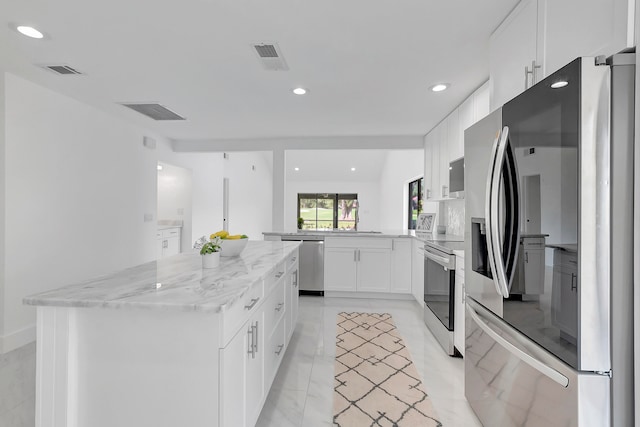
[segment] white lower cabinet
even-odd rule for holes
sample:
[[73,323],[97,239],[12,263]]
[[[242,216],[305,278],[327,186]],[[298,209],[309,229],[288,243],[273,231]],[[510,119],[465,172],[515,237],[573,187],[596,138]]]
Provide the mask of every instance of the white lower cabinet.
[[355,238],[343,237],[335,238],[325,238],[324,278],[326,291],[379,292],[394,292],[391,286],[392,238]]
[[414,239],[412,243],[412,257],[411,292],[417,302],[422,306],[424,306],[424,242]]
[[158,259],[179,254],[181,251],[180,238],[181,240],[181,232],[179,227],[157,230],[157,257]]
[[[298,294],[297,272],[298,268],[298,250],[291,257],[274,270],[270,277],[264,281],[264,299],[258,289],[249,291],[239,305],[229,310],[228,317],[234,317],[237,307],[251,314],[225,346],[219,350],[219,373],[220,377],[219,394],[219,413],[220,427],[251,427],[255,425],[282,360],[297,320]],[[222,328],[230,328],[235,322],[230,319]]]
[[401,238],[399,239],[393,239],[392,243],[391,262],[391,276],[390,291],[394,293],[403,293],[407,294],[411,293],[412,279],[412,242],[414,239]]
[[554,249],[554,261],[552,285],[552,324],[558,327],[561,333],[561,337],[575,343],[577,339],[578,299],[577,253],[565,251],[560,249]]
[[455,283],[454,287],[455,291],[454,318],[454,346],[464,357],[465,351],[465,281],[464,276],[465,272],[464,267],[464,257],[456,256],[456,260]]
[[263,309],[259,309],[244,325],[226,347],[220,351],[220,412],[221,426],[254,426],[261,409],[265,392],[264,375],[264,326],[263,321],[264,313]]

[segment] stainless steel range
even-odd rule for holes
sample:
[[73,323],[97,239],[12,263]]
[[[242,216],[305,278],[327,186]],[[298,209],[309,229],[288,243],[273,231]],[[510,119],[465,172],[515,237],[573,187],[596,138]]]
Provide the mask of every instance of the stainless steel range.
[[435,242],[426,242],[424,249],[424,299],[425,303],[424,312],[424,319],[425,323],[448,354],[454,356],[460,356],[459,352],[454,345],[454,318],[455,308],[454,297],[455,293],[454,289],[455,279],[456,257],[453,250],[464,250],[464,242],[458,241],[439,241]]

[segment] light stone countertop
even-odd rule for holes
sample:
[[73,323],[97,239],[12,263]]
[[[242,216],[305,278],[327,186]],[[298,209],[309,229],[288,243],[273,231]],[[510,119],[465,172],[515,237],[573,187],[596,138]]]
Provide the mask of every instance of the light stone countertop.
[[286,231],[262,232],[266,236],[295,236],[304,237],[305,235],[331,237],[360,237],[383,238],[409,238],[413,237],[423,241],[464,241],[463,236],[445,234],[427,233],[418,233],[414,230],[394,230],[368,231],[343,231],[339,230],[335,231],[327,230],[304,230],[302,231]]
[[220,267],[213,269],[203,269],[201,257],[196,250],[129,268],[125,270],[81,283],[38,294],[24,298],[23,302],[28,305],[71,307],[95,307],[116,309],[133,308],[190,312],[194,311],[215,313],[228,308],[241,298],[250,288],[252,284],[265,278],[302,243],[298,242],[257,241],[249,241],[243,252],[238,257],[221,257]]

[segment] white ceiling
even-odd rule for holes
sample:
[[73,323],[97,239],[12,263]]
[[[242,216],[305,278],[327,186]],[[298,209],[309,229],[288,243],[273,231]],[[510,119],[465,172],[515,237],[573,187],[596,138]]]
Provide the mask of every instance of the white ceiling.
[[[334,182],[371,181],[379,180],[387,158],[389,150],[286,150],[286,170],[285,177],[287,181],[330,181]],[[300,171],[294,171],[297,166]],[[352,167],[357,169],[351,172]]]
[[[423,135],[488,78],[488,40],[491,33],[519,0],[461,0],[455,1],[399,0],[298,1],[288,0],[253,1],[241,0],[113,0],[98,2],[82,0],[0,0],[0,67],[132,121],[173,139],[262,138],[302,136]],[[156,122],[120,106],[118,102],[158,102],[188,118],[182,122]],[[264,71],[250,44],[257,42],[278,42],[290,71]],[[58,76],[33,64],[67,64],[83,72],[86,76]],[[45,40],[28,39],[9,28],[12,23],[33,25],[48,35]],[[426,89],[439,81],[452,83],[450,90],[436,94]],[[309,95],[299,97],[289,91],[298,85],[310,89]]]

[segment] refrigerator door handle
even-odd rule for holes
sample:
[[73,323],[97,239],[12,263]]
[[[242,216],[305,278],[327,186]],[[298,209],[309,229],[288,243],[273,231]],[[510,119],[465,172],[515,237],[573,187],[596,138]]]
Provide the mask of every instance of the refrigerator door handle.
[[534,369],[543,374],[560,385],[566,388],[568,386],[569,382],[568,378],[559,372],[538,360],[515,346],[497,333],[481,319],[477,312],[467,302],[466,307],[468,313],[475,323],[497,343],[519,359]]
[[[487,182],[485,200],[486,236],[487,252],[487,256],[491,270],[495,275],[497,270],[496,267],[495,253],[493,241],[492,230],[498,228],[493,225],[494,220],[493,219],[494,212],[491,205],[493,198],[494,191],[497,192],[500,188],[493,188],[494,182],[493,177],[496,173],[496,163],[499,145],[501,140],[502,132],[498,130],[492,149],[490,157],[489,173],[487,178]],[[498,295],[504,296],[497,279],[495,277],[493,280]]]
[[509,297],[509,292],[508,283],[504,260],[501,248],[501,239],[499,219],[499,197],[500,181],[506,153],[506,148],[508,141],[509,128],[505,126],[494,144],[493,163],[489,178],[490,182],[489,198],[485,207],[487,211],[488,223],[487,243],[490,263],[494,276],[494,281],[499,294],[505,298]]

